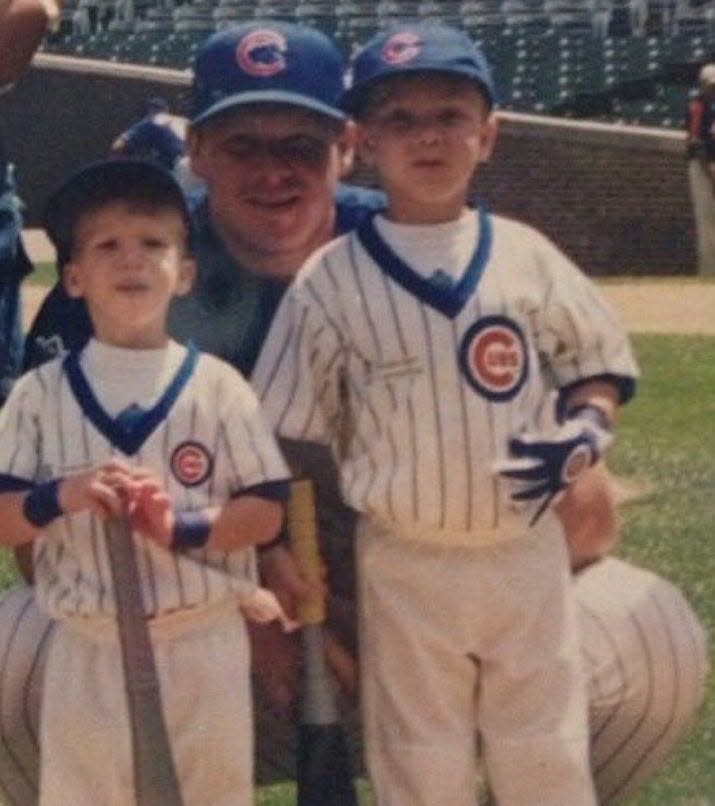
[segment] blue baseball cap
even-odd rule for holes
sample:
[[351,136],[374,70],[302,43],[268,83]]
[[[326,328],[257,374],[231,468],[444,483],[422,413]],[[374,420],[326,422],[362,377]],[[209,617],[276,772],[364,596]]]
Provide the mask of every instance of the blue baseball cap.
[[175,210],[183,220],[190,248],[191,230],[191,217],[183,191],[171,172],[151,162],[141,160],[120,158],[102,160],[88,164],[69,176],[61,185],[52,192],[45,206],[42,223],[57,253],[57,264],[60,269],[70,260],[75,241],[76,229],[80,217],[90,211],[115,201],[144,202]]
[[307,27],[279,21],[268,21],[245,24],[225,29],[209,37],[198,53],[194,65],[192,124],[199,124],[225,111],[247,104],[278,103],[306,108],[338,120],[345,120],[345,113],[339,108],[338,101],[343,89],[344,61],[338,49],[326,35]]
[[360,110],[369,91],[379,82],[392,76],[410,73],[427,72],[466,77],[476,82],[491,107],[496,103],[496,94],[491,71],[483,53],[467,34],[457,29],[437,24],[418,23],[394,26],[375,35],[357,52],[352,61],[348,81],[348,89],[341,95],[340,104],[347,113],[354,114]]

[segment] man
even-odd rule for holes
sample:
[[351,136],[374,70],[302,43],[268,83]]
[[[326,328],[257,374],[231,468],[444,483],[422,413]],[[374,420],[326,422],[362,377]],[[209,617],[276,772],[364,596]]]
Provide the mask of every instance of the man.
[[701,69],[698,76],[698,95],[688,103],[686,123],[688,172],[691,196],[695,221],[697,244],[697,266],[699,274],[715,275],[715,64],[706,64]]
[[[194,85],[195,105],[187,142],[193,169],[206,185],[206,195],[194,210],[195,252],[199,267],[195,292],[171,311],[171,330],[179,338],[191,336],[202,349],[218,354],[249,374],[283,291],[309,254],[334,234],[352,229],[366,212],[382,204],[380,195],[338,185],[339,177],[351,167],[352,129],[336,106],[342,67],[338,52],[321,35],[280,23],[258,23],[226,30],[210,38],[197,58]],[[659,767],[691,720],[700,697],[706,658],[702,630],[681,595],[663,580],[615,559],[598,560],[612,545],[617,527],[605,470],[597,467],[572,489],[561,510],[578,570],[574,578],[582,614],[585,662],[590,676],[593,758],[597,784],[604,801],[631,791]],[[33,730],[44,637],[52,629],[38,617],[26,588],[16,588],[0,601],[0,767],[0,783],[23,793],[22,803],[32,803],[36,769]],[[298,457],[309,476],[320,471],[320,521],[332,592],[352,595],[349,530],[345,515],[325,502],[327,469],[321,456]],[[81,345],[89,332],[79,310],[73,311],[55,288],[28,336],[28,362],[35,365],[58,348]],[[258,680],[283,707],[290,701],[295,682],[295,667],[286,661],[286,646],[268,629],[253,635]],[[279,545],[261,555],[263,579],[288,604],[305,589],[286,548]],[[652,675],[657,675],[659,696],[651,698]]]

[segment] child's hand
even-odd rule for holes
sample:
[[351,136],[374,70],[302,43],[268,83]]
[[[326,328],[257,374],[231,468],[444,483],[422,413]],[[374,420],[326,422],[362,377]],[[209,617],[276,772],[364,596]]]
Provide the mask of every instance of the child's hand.
[[59,485],[58,498],[62,511],[68,514],[89,511],[104,519],[122,514],[124,504],[124,492],[131,479],[131,471],[128,465],[121,461],[115,459],[104,463],[86,472],[64,477]]
[[300,623],[288,617],[275,595],[266,588],[259,587],[249,596],[241,600],[239,606],[245,618],[256,623],[265,624],[275,621],[279,622],[284,632],[292,632],[300,627]]
[[172,542],[175,517],[169,496],[158,478],[149,471],[144,469],[135,469],[126,490],[127,500],[127,512],[132,528],[147,538],[153,540],[166,548],[170,547]]

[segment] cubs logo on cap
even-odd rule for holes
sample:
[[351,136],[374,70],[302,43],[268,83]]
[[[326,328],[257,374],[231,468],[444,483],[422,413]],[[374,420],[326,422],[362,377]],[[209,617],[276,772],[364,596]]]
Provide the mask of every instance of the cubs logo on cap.
[[170,459],[170,467],[172,475],[185,487],[195,487],[206,481],[211,474],[213,467],[213,460],[207,448],[197,441],[184,441],[175,448]]
[[403,31],[390,36],[383,47],[381,55],[383,59],[386,63],[394,65],[407,63],[418,56],[421,49],[421,45],[419,37],[414,33],[410,31]]
[[525,382],[528,372],[528,355],[525,339],[521,330],[516,323],[504,316],[489,316],[479,320],[467,330],[461,342],[459,354],[460,366],[469,383],[477,392],[491,401],[504,402],[514,398]]
[[236,49],[237,61],[240,67],[248,74],[254,76],[273,76],[286,69],[285,55],[286,47],[286,41],[284,36],[278,32],[270,29],[259,29],[248,34],[240,41]]

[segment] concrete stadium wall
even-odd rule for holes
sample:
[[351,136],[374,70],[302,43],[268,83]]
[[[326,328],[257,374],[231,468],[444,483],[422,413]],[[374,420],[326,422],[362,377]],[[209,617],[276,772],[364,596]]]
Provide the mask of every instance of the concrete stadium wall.
[[[602,276],[624,274],[692,274],[695,270],[693,221],[687,183],[683,135],[679,132],[634,128],[521,115],[501,113],[501,132],[493,160],[478,176],[477,191],[492,211],[526,220],[547,233],[590,274]],[[22,195],[28,206],[28,223],[35,223],[45,194],[72,169],[103,155],[116,134],[135,119],[147,96],[159,93],[168,98],[177,114],[186,113],[189,76],[184,72],[101,63],[39,55],[33,67],[12,92],[0,97],[0,129],[10,155],[17,164]],[[358,174],[358,181],[369,181],[369,177]]]

